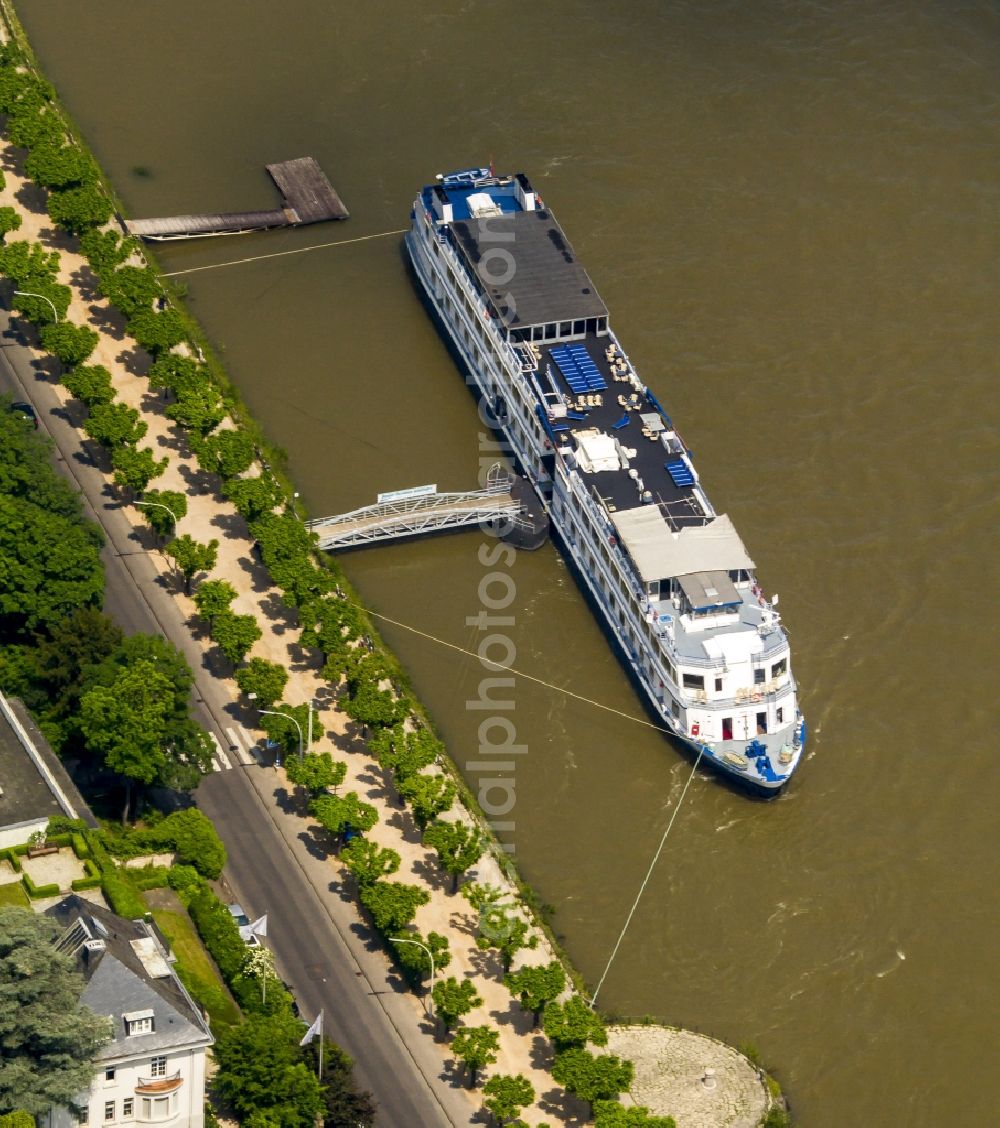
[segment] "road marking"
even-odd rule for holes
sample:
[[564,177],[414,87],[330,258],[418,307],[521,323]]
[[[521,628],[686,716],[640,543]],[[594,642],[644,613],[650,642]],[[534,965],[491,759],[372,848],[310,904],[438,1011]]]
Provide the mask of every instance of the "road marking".
[[214,732],[208,733],[216,747],[216,753],[213,759],[216,764],[218,770],[228,770],[232,768],[232,764],[222,747],[220,742]]
[[242,764],[252,766],[256,762],[246,749],[252,749],[253,743],[247,733],[238,725],[236,730],[229,726],[224,730],[230,741],[230,751],[235,752]]

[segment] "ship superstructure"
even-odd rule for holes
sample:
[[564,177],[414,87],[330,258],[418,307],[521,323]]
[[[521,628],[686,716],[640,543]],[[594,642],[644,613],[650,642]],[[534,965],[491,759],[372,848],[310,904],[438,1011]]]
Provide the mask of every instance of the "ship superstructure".
[[664,727],[719,769],[758,790],[773,793],[787,782],[802,756],[805,737],[786,636],[773,600],[766,599],[756,579],[754,563],[729,517],[713,509],[683,438],[653,392],[644,384],[610,326],[607,309],[557,221],[523,174],[499,176],[486,167],[444,175],[417,196],[406,243],[418,279],[491,416],[488,422],[505,435],[520,466],[546,504],[560,543]]

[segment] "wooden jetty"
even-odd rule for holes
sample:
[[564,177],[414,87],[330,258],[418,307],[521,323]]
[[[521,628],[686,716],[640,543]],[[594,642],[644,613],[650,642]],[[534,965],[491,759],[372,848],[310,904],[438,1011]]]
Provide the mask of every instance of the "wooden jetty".
[[127,233],[148,240],[172,240],[238,233],[349,218],[348,211],[314,158],[306,157],[265,166],[282,197],[282,206],[278,209],[236,213],[208,213],[148,219],[127,219],[122,222]]

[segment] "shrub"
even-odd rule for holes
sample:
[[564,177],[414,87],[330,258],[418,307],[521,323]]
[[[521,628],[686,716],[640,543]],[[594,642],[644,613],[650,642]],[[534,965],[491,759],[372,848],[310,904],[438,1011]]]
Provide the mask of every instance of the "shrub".
[[237,924],[228,910],[206,886],[192,897],[188,907],[189,914],[206,948],[216,963],[227,982],[232,982],[241,970],[247,947],[240,935]]
[[192,865],[179,864],[170,868],[167,875],[167,881],[170,888],[177,892],[182,901],[187,901],[205,886],[205,880]]
[[32,899],[36,899],[55,896],[59,895],[60,889],[58,884],[49,884],[37,887],[27,873],[22,873],[21,880],[28,895]]
[[113,912],[127,919],[137,919],[143,917],[147,911],[147,906],[140,893],[131,883],[121,870],[106,867],[103,871],[102,890]]
[[129,871],[130,880],[138,890],[143,891],[156,888],[162,888],[168,885],[169,868],[164,866],[149,865],[144,867],[134,868]]
[[227,861],[225,849],[211,821],[195,807],[169,814],[154,830],[161,843],[173,845],[180,863],[188,863],[204,876],[217,879]]
[[73,832],[71,836],[71,844],[74,852],[79,859],[89,859],[91,855],[90,847],[84,835],[79,832]]

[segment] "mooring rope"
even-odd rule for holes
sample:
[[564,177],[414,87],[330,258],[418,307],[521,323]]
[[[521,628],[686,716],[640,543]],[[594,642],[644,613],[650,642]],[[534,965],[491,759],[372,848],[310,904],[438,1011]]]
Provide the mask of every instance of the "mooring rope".
[[354,238],[313,245],[301,248],[269,253],[225,262],[193,267],[177,271],[164,273],[163,277],[174,277],[197,272],[250,263],[265,259],[305,253],[311,251],[377,239],[394,235],[404,234],[408,229],[399,229]]
[[502,664],[482,656],[476,652],[437,637],[410,625],[398,621],[367,608],[362,608],[369,616],[381,620],[447,648],[476,659],[493,669],[506,671],[546,688],[573,698],[580,702],[612,713],[634,723],[671,735],[672,730],[575,692],[520,670],[513,666]]
[[595,1006],[601,988],[614,961],[640,901],[660,856],[695,775],[705,749],[702,744],[697,757],[668,823],[622,929],[590,1001],[591,1008]]

